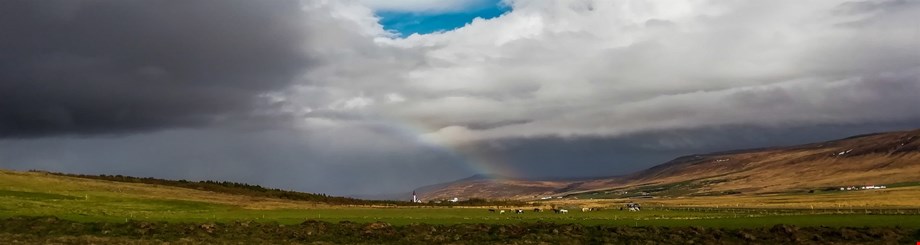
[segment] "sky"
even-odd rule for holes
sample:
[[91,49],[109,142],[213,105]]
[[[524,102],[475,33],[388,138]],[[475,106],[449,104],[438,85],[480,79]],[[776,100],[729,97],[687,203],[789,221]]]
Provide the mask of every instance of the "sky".
[[115,174],[176,179],[236,181],[294,190],[338,195],[404,193],[420,186],[484,174],[533,179],[578,178],[629,174],[686,154],[824,141],[864,133],[920,128],[920,20],[920,2],[905,0],[840,1],[575,0],[561,1],[539,0],[289,0],[267,1],[229,0],[64,0],[30,1],[0,1],[0,156],[0,168],[20,170],[36,169],[87,174]]
[[[379,22],[384,29],[392,32],[403,38],[413,34],[426,34],[449,31],[462,27],[472,22],[474,18],[489,19],[497,17],[509,11],[508,6],[499,0],[483,0],[451,9],[420,11],[411,9],[399,8],[379,8],[375,10],[375,15],[379,17]],[[387,4],[392,2],[386,1],[369,1],[370,4],[379,3]],[[417,3],[410,6],[415,7],[424,6]]]

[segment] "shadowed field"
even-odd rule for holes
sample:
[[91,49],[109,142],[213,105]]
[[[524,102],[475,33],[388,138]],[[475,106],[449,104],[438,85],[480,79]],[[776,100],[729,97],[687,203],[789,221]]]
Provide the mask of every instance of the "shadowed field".
[[0,219],[0,239],[9,244],[65,243],[92,244],[161,244],[166,243],[189,244],[374,244],[646,244],[847,244],[911,244],[920,237],[916,229],[897,227],[803,227],[787,225],[776,225],[769,227],[733,229],[698,227],[629,227],[606,225],[560,224],[546,222],[511,224],[456,224],[452,225],[414,224],[395,226],[384,222],[362,223],[347,222],[333,223],[310,220],[296,224],[265,223],[245,221],[226,223],[177,223],[134,221],[123,223],[76,222],[46,217]]

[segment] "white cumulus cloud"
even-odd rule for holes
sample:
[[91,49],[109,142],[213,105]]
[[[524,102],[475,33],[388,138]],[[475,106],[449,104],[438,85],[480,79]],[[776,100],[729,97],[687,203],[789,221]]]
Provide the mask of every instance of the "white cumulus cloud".
[[[286,102],[314,108],[360,96],[365,101],[385,101],[401,103],[350,103],[362,109],[358,118],[394,118],[429,126],[428,139],[441,132],[445,138],[471,140],[543,136],[608,136],[655,130],[731,125],[774,126],[809,126],[825,124],[852,124],[918,120],[920,112],[905,105],[920,104],[920,58],[920,32],[915,24],[920,11],[920,3],[909,1],[672,1],[659,0],[611,1],[591,0],[561,1],[510,0],[511,12],[491,20],[477,19],[467,26],[446,32],[398,38],[386,35],[382,29],[342,35],[345,39],[316,47],[329,55],[317,55],[322,65],[307,72],[302,80],[312,88],[308,93],[288,92]],[[373,16],[342,19],[340,26],[376,26]],[[377,10],[387,8],[371,4]]]
[[361,3],[376,10],[381,11],[412,12],[442,13],[447,12],[457,12],[481,7],[491,1],[484,0],[357,0]]

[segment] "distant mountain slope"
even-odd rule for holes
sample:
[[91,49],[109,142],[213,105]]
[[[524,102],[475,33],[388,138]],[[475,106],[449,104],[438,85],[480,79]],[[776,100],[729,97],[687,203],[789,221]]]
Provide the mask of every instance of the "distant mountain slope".
[[[670,191],[658,194],[683,195],[706,195],[730,193],[760,193],[793,191],[802,189],[852,185],[884,184],[920,181],[920,130],[871,134],[851,137],[832,141],[794,146],[753,149],[684,156],[654,167],[627,176],[578,181],[537,181],[494,179],[468,179],[420,188],[422,198],[437,199],[453,197],[467,198],[472,197],[498,199],[531,199],[535,197],[550,196],[596,191],[638,189],[659,191],[670,188]],[[658,185],[658,188],[645,188]]]
[[462,198],[514,199],[531,199],[543,195],[549,195],[563,189],[572,182],[566,181],[539,181],[519,180],[495,176],[475,175],[471,177],[452,182],[421,187],[415,190],[423,200]]
[[396,201],[406,201],[411,200],[412,195],[410,191],[406,193],[391,193],[369,194],[358,194],[346,195],[348,197],[366,200],[373,200]]

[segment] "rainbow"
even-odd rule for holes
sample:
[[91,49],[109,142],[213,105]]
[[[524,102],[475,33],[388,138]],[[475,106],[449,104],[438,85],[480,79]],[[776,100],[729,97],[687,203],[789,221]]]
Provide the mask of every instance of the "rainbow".
[[416,142],[438,152],[443,153],[461,160],[472,172],[494,176],[504,176],[513,177],[521,175],[509,164],[504,164],[507,160],[499,154],[491,153],[486,153],[464,144],[462,140],[440,137],[437,139],[426,138],[426,135],[431,135],[441,129],[441,128],[410,120],[401,120],[389,118],[384,124],[390,129],[407,140]]

